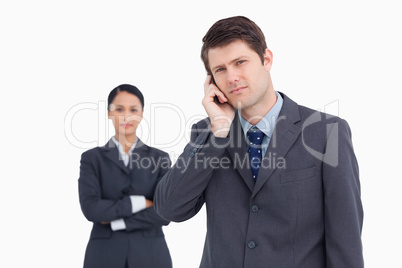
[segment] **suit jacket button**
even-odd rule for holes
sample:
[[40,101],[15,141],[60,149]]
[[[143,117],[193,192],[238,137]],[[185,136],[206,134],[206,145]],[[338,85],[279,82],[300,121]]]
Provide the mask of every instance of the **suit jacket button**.
[[253,205],[251,209],[253,209],[251,210],[256,213],[260,210],[259,209],[258,205]]
[[195,154],[193,153],[195,152],[191,152],[190,157],[193,158]]
[[247,248],[254,249],[256,247],[256,243],[253,241],[249,241],[247,246],[249,247]]

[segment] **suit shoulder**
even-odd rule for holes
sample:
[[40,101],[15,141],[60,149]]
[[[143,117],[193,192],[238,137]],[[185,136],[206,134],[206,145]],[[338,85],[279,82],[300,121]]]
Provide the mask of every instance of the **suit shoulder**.
[[327,113],[301,105],[300,105],[291,99],[286,95],[282,93],[280,93],[282,96],[284,101],[281,113],[292,120],[298,125],[306,126],[306,125],[312,125],[314,122],[314,126],[324,126],[330,123],[342,122],[343,125],[346,121],[342,119],[338,116]]
[[308,107],[300,105],[298,105],[301,119],[302,122],[311,121],[309,122],[314,121],[314,123],[318,122],[318,121],[324,124],[333,123],[339,123],[343,125],[348,125],[347,121],[344,119],[336,115],[331,114],[312,109]]
[[81,154],[81,158],[85,159],[88,158],[92,158],[98,155],[99,155],[99,153],[102,147],[97,147],[90,149],[86,151]]
[[205,129],[209,127],[210,123],[210,119],[207,117],[203,119],[194,124],[193,123],[193,128],[196,127],[198,129]]
[[[147,150],[150,154],[159,156],[160,157],[169,157],[169,154],[166,152],[162,150],[155,147],[150,146],[144,143],[141,143],[141,146],[143,146],[146,152]],[[135,148],[134,151],[135,153]]]
[[151,151],[152,151],[156,154],[162,157],[168,157],[169,155],[168,153],[160,149],[153,147],[149,147]]

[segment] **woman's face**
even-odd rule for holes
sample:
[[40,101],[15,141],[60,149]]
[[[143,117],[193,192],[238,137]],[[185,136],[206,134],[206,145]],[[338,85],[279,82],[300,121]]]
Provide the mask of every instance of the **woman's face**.
[[119,136],[121,135],[128,136],[135,135],[137,128],[143,117],[143,112],[142,105],[138,97],[128,92],[122,91],[117,94],[114,99],[109,108],[108,116],[112,121],[116,132]]

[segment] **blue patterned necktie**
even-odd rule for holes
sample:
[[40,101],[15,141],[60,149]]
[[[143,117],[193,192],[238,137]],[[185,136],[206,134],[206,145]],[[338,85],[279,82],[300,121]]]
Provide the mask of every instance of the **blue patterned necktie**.
[[260,131],[257,127],[252,127],[247,133],[248,138],[249,142],[249,155],[250,165],[253,177],[254,182],[256,181],[258,173],[262,160],[262,150],[261,146],[264,135],[264,133]]

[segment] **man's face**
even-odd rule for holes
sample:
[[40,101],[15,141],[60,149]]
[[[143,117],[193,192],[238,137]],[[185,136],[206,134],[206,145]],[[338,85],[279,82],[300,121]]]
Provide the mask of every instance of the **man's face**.
[[208,57],[211,71],[217,86],[225,95],[228,99],[230,104],[237,108],[245,111],[250,108],[258,106],[258,104],[263,105],[267,102],[272,91],[269,72],[272,65],[272,53],[267,48],[264,54],[264,65],[261,61],[261,59],[255,51],[251,49],[245,42],[238,40],[224,47],[211,48],[208,52]]

